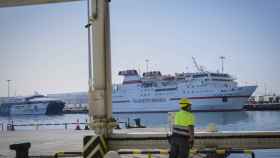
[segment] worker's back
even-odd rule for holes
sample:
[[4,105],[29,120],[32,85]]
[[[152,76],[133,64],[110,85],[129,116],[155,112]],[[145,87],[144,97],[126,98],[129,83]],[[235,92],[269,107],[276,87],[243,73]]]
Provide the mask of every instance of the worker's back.
[[175,113],[175,117],[174,124],[176,125],[187,126],[194,125],[195,121],[195,117],[194,117],[193,113],[187,111],[181,110],[180,111]]

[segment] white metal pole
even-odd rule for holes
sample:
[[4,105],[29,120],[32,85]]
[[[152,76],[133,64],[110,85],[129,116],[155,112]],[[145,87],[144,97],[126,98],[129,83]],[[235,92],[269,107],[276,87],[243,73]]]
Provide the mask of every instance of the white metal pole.
[[8,84],[8,97],[10,97],[10,84],[11,80],[6,80]]
[[92,25],[91,28],[91,49],[92,51],[90,61],[90,66],[91,76],[89,88],[89,107],[91,119],[90,127],[94,128],[96,133],[108,136],[112,131],[111,123],[112,119],[112,94],[111,71],[111,62],[110,39],[110,28],[109,5],[109,0],[91,0],[91,8],[90,21]]

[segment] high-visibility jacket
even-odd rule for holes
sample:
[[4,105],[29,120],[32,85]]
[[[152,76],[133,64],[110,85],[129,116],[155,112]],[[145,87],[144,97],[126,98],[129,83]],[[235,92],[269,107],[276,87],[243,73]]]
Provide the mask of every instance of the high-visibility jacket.
[[180,111],[175,113],[175,117],[173,127],[173,131],[172,129],[173,134],[184,136],[190,136],[191,132],[189,128],[189,126],[193,125],[194,127],[195,122],[195,118],[193,114],[193,113],[187,111],[181,110]]

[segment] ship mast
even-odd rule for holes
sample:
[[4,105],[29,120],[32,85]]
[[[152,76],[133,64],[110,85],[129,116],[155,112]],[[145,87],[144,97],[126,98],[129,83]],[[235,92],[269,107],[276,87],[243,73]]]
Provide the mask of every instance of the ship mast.
[[7,95],[9,99],[10,95],[10,84],[11,80],[9,78],[7,81],[6,79],[8,86],[8,95]]
[[223,74],[224,70],[224,62],[225,56],[221,56],[219,57],[221,60],[221,71]]

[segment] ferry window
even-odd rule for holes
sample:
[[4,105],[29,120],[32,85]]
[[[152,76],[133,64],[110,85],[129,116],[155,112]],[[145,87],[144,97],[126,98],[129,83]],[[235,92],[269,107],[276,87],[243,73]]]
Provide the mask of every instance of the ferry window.
[[193,79],[194,78],[207,77],[209,75],[205,74],[200,74],[196,75],[193,75]]
[[228,97],[224,96],[222,99],[223,102],[227,102],[228,101]]

